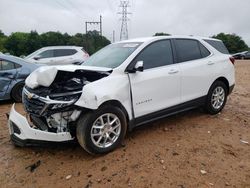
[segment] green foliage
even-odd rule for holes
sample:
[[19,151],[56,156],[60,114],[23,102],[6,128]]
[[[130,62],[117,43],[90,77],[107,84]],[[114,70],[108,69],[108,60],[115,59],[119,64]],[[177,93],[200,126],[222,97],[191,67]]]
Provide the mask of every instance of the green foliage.
[[107,45],[110,44],[110,41],[104,37],[99,35],[100,34],[96,31],[89,31],[84,37],[84,46],[90,54],[92,54]]
[[170,34],[161,32],[157,33],[156,32],[154,36],[170,36]]
[[17,56],[24,55],[21,53],[29,51],[28,50],[28,39],[29,35],[28,33],[18,32],[14,32],[16,33],[12,33],[6,40],[4,44],[5,49],[11,54],[13,54]]
[[4,44],[7,38],[1,30],[0,31],[0,52],[4,52],[2,53],[6,52],[6,50],[4,46]]
[[49,32],[43,33],[39,35],[36,31],[32,31],[29,33],[17,32],[13,33],[9,36],[5,36],[3,32],[0,29],[0,52],[7,52],[13,55],[19,56],[23,55],[27,55],[43,47],[50,46],[64,45],[68,45],[83,46],[86,51],[90,54],[94,53],[98,50],[111,43],[110,41],[104,37],[99,35],[97,31],[93,31],[88,33],[87,35],[78,33],[72,36],[67,33],[63,34],[59,32]]
[[245,51],[247,51],[249,49],[247,45],[241,37],[235,34],[231,34],[219,33],[218,35],[214,35],[213,38],[219,39],[222,40],[226,47],[228,48],[229,52],[233,54],[234,53]]

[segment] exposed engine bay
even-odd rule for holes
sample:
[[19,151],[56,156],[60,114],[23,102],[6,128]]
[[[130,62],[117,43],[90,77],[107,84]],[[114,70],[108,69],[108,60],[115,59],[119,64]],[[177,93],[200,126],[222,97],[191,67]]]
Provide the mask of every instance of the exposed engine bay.
[[73,72],[70,72],[62,70],[58,70],[52,83],[47,87],[42,85],[48,84],[43,81],[40,82],[46,84],[41,84],[37,83],[33,88],[29,87],[29,84],[26,84],[23,91],[23,99],[24,107],[28,115],[28,119],[31,125],[35,128],[44,131],[56,133],[70,132],[74,135],[75,125],[76,121],[82,112],[86,110],[74,105],[78,100],[82,94],[82,90],[84,86],[90,83],[108,76],[112,72],[103,71],[77,70]]

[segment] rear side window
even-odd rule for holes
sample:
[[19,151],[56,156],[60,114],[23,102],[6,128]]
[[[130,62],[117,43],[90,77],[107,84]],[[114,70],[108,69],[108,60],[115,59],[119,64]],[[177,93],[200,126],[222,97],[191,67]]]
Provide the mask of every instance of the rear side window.
[[200,48],[201,54],[203,58],[207,57],[211,54],[209,50],[203,45],[200,43]]
[[220,52],[224,54],[229,54],[229,52],[226,47],[222,41],[208,40],[204,40],[211,45],[213,47]]
[[173,58],[171,44],[170,40],[163,40],[165,41],[161,41],[155,42],[144,49],[134,60],[134,62],[143,61],[144,65],[144,69],[148,69],[163,66],[173,64]]
[[73,55],[78,52],[74,49],[57,49],[55,50],[54,51],[54,57],[68,56]]
[[202,58],[201,52],[200,49],[200,43],[198,41],[189,39],[176,39],[175,41],[177,52],[178,62],[182,62],[194,60]]

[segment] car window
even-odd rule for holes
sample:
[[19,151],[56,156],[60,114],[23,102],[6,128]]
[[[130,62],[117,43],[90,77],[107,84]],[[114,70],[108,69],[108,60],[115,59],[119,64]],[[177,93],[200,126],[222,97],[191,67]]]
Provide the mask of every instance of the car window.
[[163,66],[173,64],[173,60],[172,49],[170,40],[165,40],[161,41],[155,42],[154,43],[146,47],[134,60],[134,62],[143,61],[144,69],[148,69]]
[[210,40],[204,40],[211,45],[213,47],[220,52],[224,54],[229,54],[229,52],[226,47],[222,41]]
[[20,65],[20,64],[14,63],[16,69],[23,67]]
[[195,40],[187,39],[176,39],[175,41],[177,52],[177,54],[178,62],[182,62],[194,60],[202,58],[200,49],[199,44],[199,42]]
[[1,69],[0,70],[10,70],[15,69],[15,64],[11,62],[2,60],[0,60],[0,65]]
[[200,44],[200,48],[201,54],[203,58],[208,57],[211,53],[210,52],[203,44],[199,43]]
[[57,49],[55,50],[54,51],[54,57],[68,56],[73,55],[78,52],[74,49]]
[[86,66],[93,66],[100,67],[115,68],[119,66],[141,45],[141,43],[137,42],[132,42],[124,43],[126,42],[122,43],[111,44],[105,47],[94,54],[81,65]]
[[47,50],[42,52],[37,56],[40,56],[40,59],[46,58],[50,58],[54,56],[53,50]]

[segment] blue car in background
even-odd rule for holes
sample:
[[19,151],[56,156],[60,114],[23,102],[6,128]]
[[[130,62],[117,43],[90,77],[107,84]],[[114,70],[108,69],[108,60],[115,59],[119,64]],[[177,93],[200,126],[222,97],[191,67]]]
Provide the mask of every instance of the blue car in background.
[[39,67],[41,65],[37,64],[29,63],[22,59],[14,56],[6,55],[0,53],[0,101],[5,100],[12,99],[17,102],[21,102],[22,100],[22,91],[24,84],[25,80],[29,74]]

